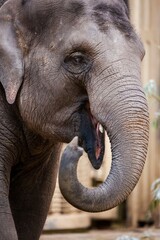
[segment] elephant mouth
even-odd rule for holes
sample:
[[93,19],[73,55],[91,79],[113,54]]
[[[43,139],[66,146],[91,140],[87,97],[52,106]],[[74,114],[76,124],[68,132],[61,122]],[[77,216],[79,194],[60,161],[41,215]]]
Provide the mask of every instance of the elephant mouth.
[[105,139],[105,132],[103,127],[95,118],[92,114],[90,110],[90,106],[88,100],[84,105],[80,112],[81,120],[80,128],[80,132],[79,145],[83,147],[85,151],[88,155],[88,157],[92,165],[95,169],[99,169],[101,167],[103,160],[105,148],[105,143],[104,145]]

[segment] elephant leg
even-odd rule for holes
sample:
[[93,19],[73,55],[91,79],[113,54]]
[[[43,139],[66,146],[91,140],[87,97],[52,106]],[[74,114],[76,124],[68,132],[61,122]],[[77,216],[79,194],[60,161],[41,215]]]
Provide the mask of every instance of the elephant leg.
[[1,135],[1,130],[3,130],[3,126],[0,124],[0,154],[1,152],[0,159],[0,240],[18,240],[18,238],[10,206],[9,199],[9,198],[10,176],[12,167],[16,162],[17,153],[17,149],[15,146],[15,141],[14,137],[8,129],[8,131],[4,131]]
[[[14,219],[18,235],[18,240],[38,240],[41,234],[47,215],[53,194],[55,186],[56,179],[58,166],[58,158],[54,159],[51,156],[50,159],[40,175],[36,181],[31,182],[31,175],[25,176],[20,175],[15,178],[11,183],[10,192],[10,201],[12,212]],[[36,175],[36,169],[32,174]],[[11,174],[14,175],[14,172]],[[29,184],[25,184],[29,182]]]
[[3,173],[2,169],[2,165],[1,163],[0,170],[0,240],[18,240],[17,234],[11,211],[8,196],[8,182],[7,177]]

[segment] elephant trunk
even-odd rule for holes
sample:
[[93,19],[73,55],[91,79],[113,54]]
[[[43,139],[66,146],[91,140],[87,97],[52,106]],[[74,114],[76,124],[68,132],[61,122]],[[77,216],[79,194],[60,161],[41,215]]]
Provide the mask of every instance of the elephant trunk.
[[[140,83],[140,69],[137,64],[131,63],[131,61],[122,62],[117,64],[116,67],[107,68],[104,81],[98,81],[96,80],[88,83],[91,90],[89,97],[90,106],[92,114],[104,127],[109,137],[111,143],[112,157],[112,164],[110,172],[108,176],[104,182],[96,188],[90,189],[83,186],[77,179],[77,163],[81,153],[76,146],[69,147],[70,150],[66,150],[62,158],[60,169],[59,180],[60,186],[62,193],[69,203],[82,210],[90,212],[101,212],[112,208],[123,202],[133,189],[138,181],[142,171],[146,158],[148,143],[148,133],[149,125],[148,110],[145,96]],[[127,72],[123,73],[125,66],[129,66]],[[104,79],[103,75],[100,79]]]

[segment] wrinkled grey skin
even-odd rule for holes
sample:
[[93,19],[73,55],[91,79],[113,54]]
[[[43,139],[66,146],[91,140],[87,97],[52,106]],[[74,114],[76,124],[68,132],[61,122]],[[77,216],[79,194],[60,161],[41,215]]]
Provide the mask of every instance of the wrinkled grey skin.
[[[100,211],[111,208],[124,200],[134,187],[140,177],[146,157],[148,138],[148,113],[146,101],[140,81],[140,66],[144,53],[142,44],[130,25],[128,17],[128,10],[124,0],[105,0],[101,1],[93,0],[80,1],[66,0],[8,0],[0,9],[0,142],[0,240],[35,240],[39,239],[47,214],[53,193],[57,174],[61,142],[70,142],[74,136],[79,136],[81,146],[85,147],[92,165],[98,169],[101,165],[103,154],[103,137],[97,129],[98,121],[103,125],[111,140],[113,159],[111,173],[103,185],[100,192],[94,192],[103,199],[94,197],[94,193],[88,189],[83,189],[76,179],[76,172],[72,173],[73,178],[68,178],[69,170],[64,171],[63,176],[60,180],[61,188],[66,198],[70,195],[72,203],[81,209],[88,211]],[[71,152],[66,159],[73,157]],[[63,182],[67,175],[66,186]],[[78,199],[76,193],[80,187]],[[67,168],[62,162],[62,169]],[[71,169],[76,168],[73,163]],[[91,192],[92,202],[90,198]]]
[[5,0],[0,0],[0,7],[7,1]]

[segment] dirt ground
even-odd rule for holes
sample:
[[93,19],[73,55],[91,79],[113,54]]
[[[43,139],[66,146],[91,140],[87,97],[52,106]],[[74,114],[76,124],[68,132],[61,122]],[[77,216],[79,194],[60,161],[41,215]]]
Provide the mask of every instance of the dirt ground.
[[[120,231],[116,230],[110,231],[112,230],[104,230],[90,231],[83,233],[61,233],[47,234],[43,234],[40,239],[41,240],[140,240],[160,240],[160,229],[138,229],[136,230],[122,230]],[[121,237],[120,239],[116,239],[119,237]]]

